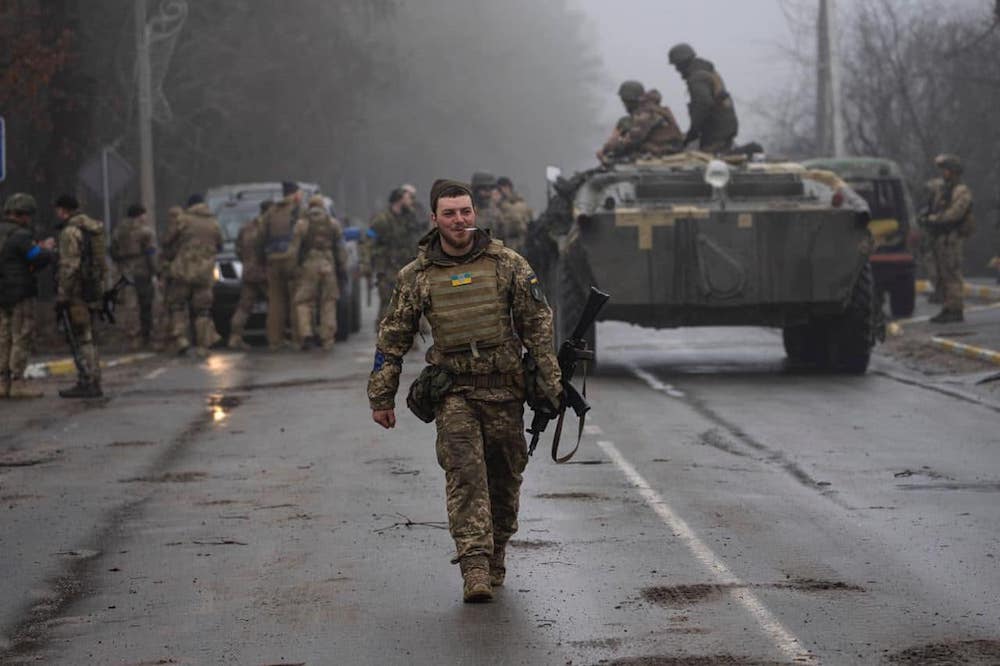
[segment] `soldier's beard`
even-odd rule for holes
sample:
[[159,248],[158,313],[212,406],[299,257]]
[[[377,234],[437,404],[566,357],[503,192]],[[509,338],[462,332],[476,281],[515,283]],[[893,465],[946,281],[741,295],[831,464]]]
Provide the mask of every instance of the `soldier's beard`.
[[446,253],[456,256],[460,256],[466,254],[473,244],[474,236],[474,231],[467,229],[468,224],[462,223],[460,227],[453,228],[449,226],[439,226],[439,232],[442,238],[443,248]]

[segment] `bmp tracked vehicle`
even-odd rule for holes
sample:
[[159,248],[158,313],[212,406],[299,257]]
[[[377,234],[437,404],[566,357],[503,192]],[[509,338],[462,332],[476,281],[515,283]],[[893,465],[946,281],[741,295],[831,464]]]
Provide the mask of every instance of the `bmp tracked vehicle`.
[[622,164],[557,180],[547,210],[535,224],[534,242],[529,248],[529,258],[548,283],[560,337],[566,336],[565,325],[577,319],[591,284],[614,295],[600,317],[654,327],[758,325],[782,328],[786,352],[792,361],[847,373],[864,373],[880,329],[880,312],[875,302],[869,256],[873,247],[867,203],[834,174],[791,163],[754,163],[738,157],[723,163],[706,154],[689,152],[660,159]]

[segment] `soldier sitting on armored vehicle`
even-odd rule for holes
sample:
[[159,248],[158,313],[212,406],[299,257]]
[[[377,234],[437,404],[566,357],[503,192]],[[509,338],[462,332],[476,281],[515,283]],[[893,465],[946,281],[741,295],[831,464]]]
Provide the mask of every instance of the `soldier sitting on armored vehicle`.
[[655,90],[646,91],[641,83],[632,80],[623,82],[619,89],[619,95],[629,115],[619,120],[611,136],[597,154],[598,158],[605,166],[617,161],[627,161],[636,155],[643,154],[655,157],[678,153],[683,149],[683,136],[670,109],[660,104],[662,98],[659,92]]

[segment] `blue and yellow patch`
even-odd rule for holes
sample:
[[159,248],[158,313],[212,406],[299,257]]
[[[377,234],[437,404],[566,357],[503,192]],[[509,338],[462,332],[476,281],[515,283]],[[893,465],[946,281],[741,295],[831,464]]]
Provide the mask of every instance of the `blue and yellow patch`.
[[374,363],[373,372],[378,372],[384,367],[386,360],[385,356],[382,351],[376,349]]
[[451,286],[456,287],[471,284],[473,280],[472,279],[472,272],[467,272],[451,276]]

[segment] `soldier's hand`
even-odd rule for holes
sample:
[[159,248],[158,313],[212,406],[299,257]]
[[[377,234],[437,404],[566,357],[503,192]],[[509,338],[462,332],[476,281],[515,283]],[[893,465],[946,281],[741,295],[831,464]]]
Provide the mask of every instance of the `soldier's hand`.
[[56,242],[53,237],[49,237],[37,243],[41,248],[49,251],[53,251],[56,246]]
[[384,428],[391,429],[395,427],[396,423],[396,419],[394,409],[386,409],[382,410],[373,410],[372,413],[373,420]]

